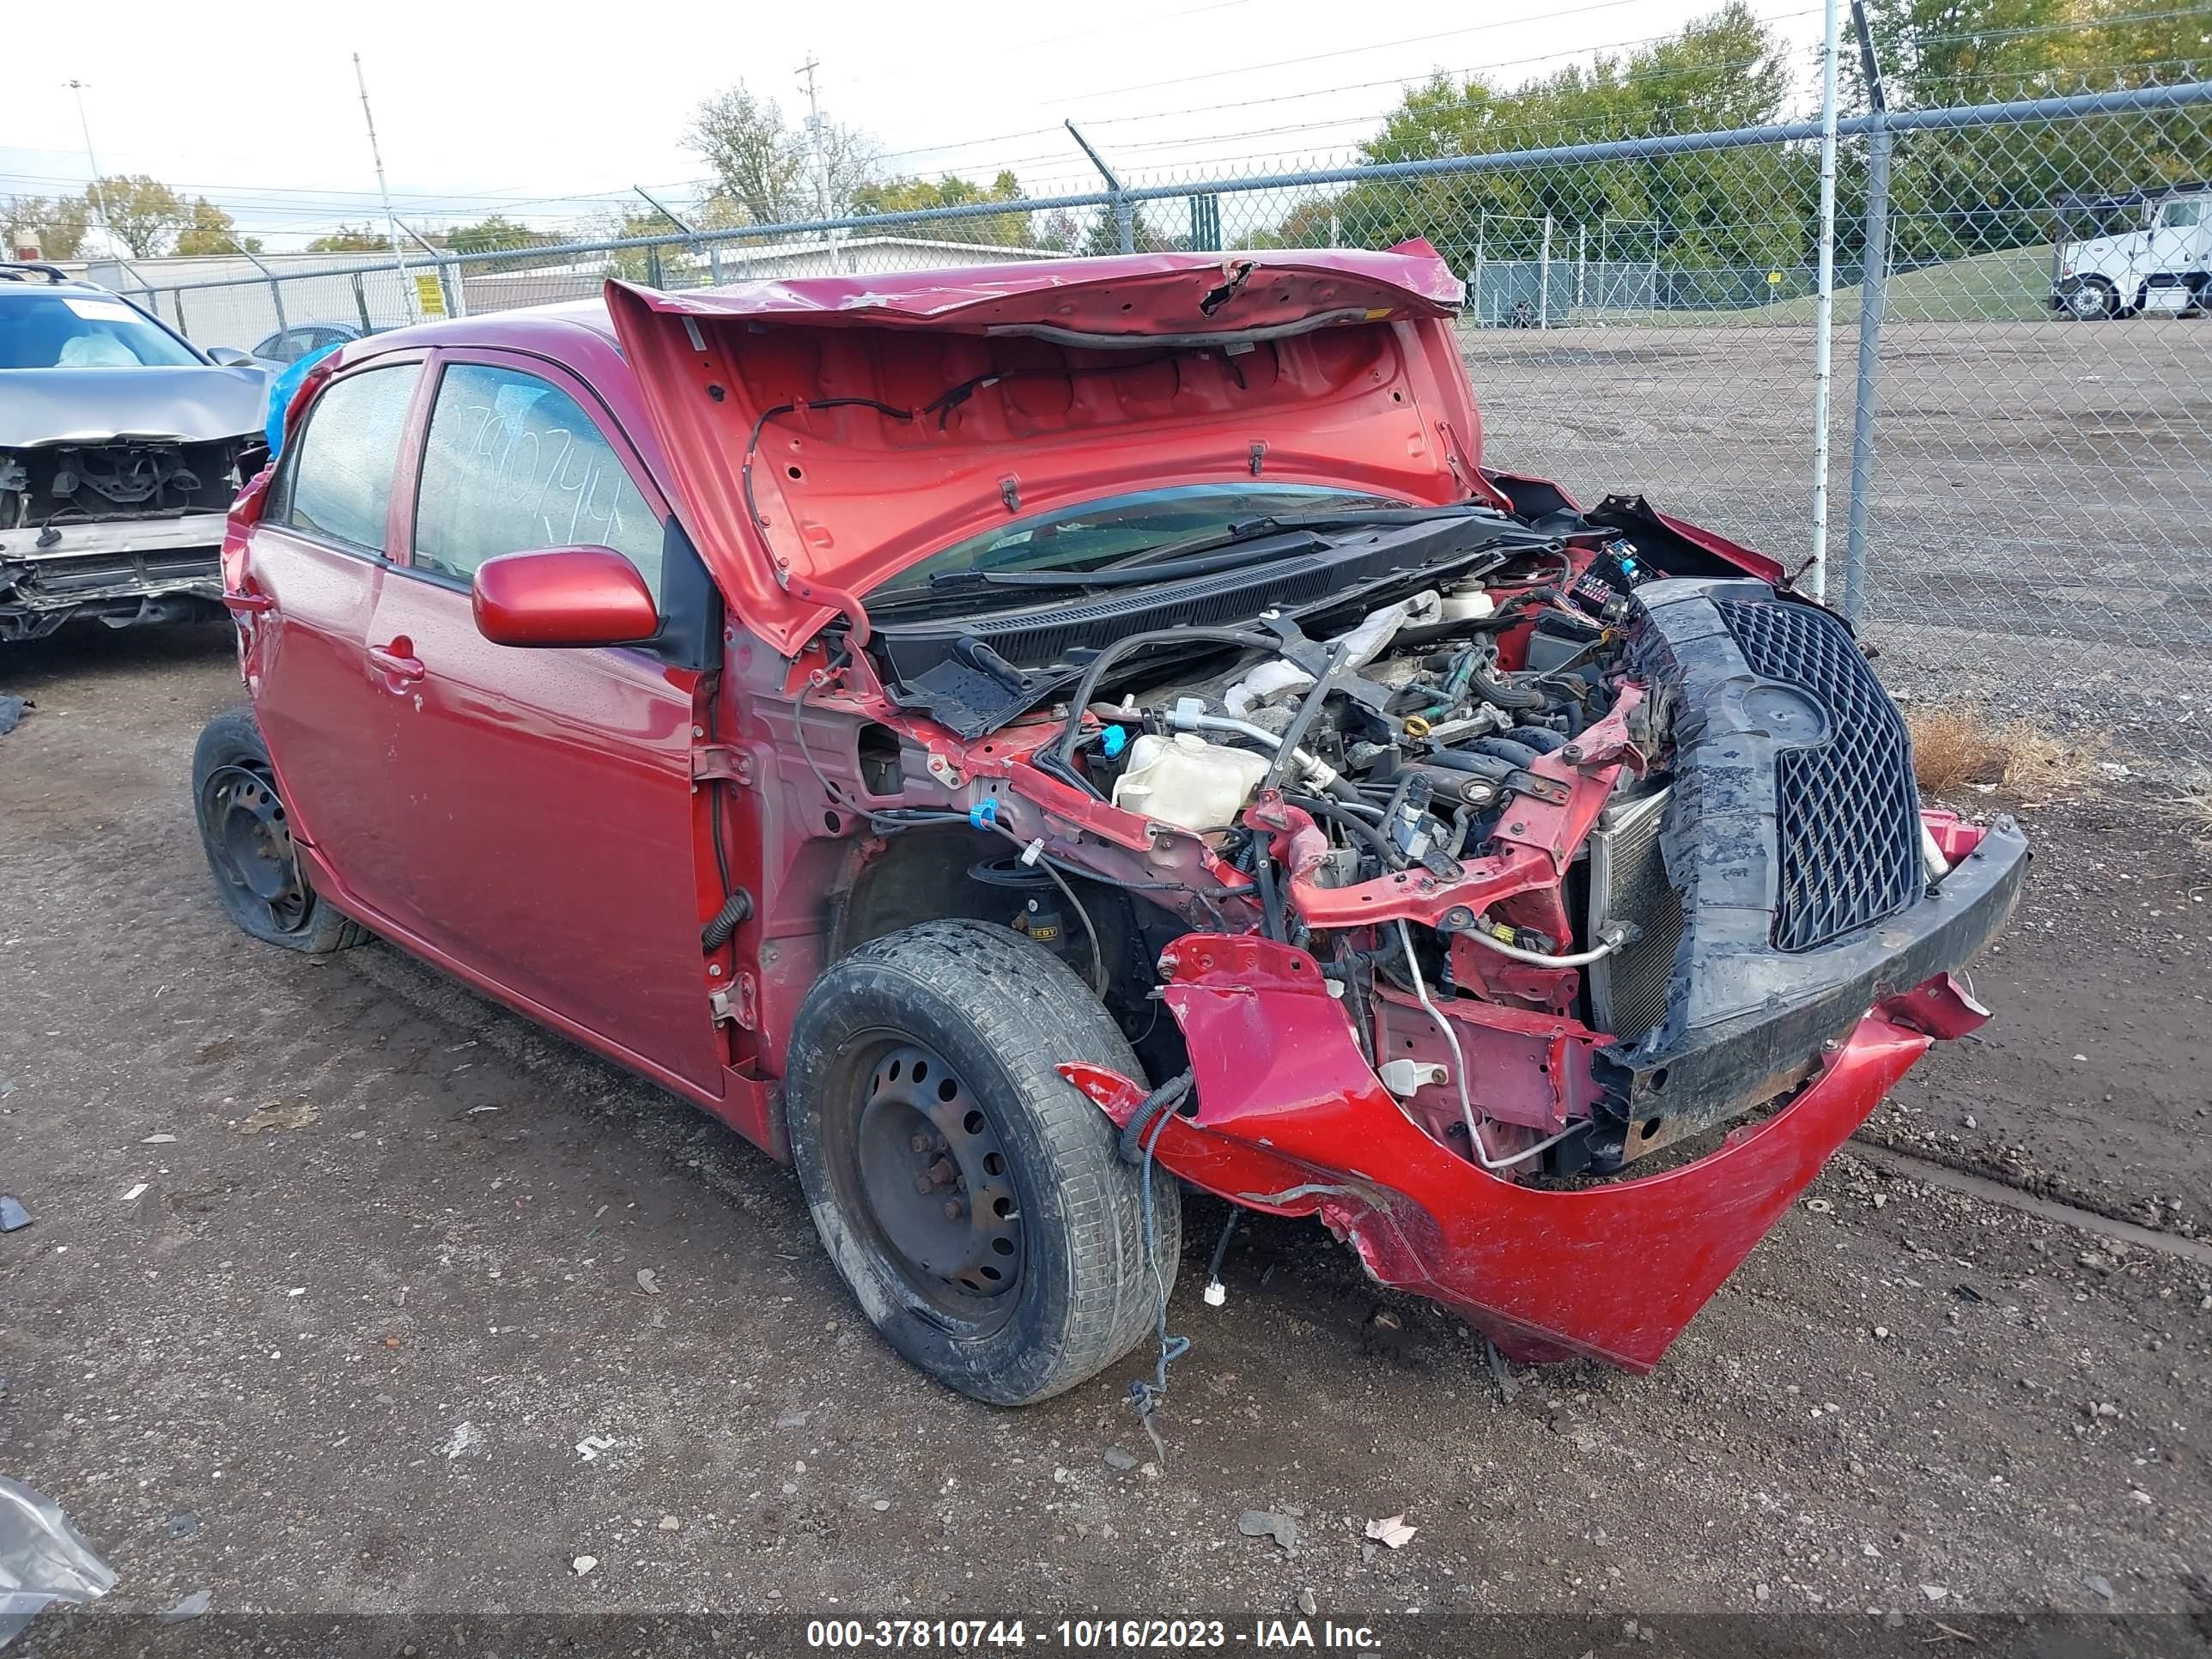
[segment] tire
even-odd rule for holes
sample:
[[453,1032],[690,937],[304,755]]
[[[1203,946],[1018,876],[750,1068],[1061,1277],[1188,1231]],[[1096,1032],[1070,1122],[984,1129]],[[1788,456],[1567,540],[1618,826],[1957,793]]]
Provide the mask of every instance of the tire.
[[250,705],[236,705],[218,712],[205,726],[194,750],[192,782],[196,813],[218,902],[235,925],[258,940],[308,954],[321,955],[363,943],[372,936],[314,893],[296,859],[265,744]]
[[2100,278],[2088,278],[2081,282],[2065,295],[2069,315],[2076,321],[2102,320],[2114,317],[2119,310],[2117,293],[2112,284]]
[[1163,1170],[1152,1170],[1152,1242],[1149,1257],[1141,1213],[1140,1171],[1120,1160],[1113,1123],[1054,1069],[1062,1060],[1089,1060],[1143,1079],[1131,1048],[1099,1000],[1054,955],[1001,927],[957,919],[925,923],[867,943],[831,966],[811,989],[793,1024],[786,1082],[787,1125],[796,1171],[826,1250],[871,1322],[908,1361],[954,1389],[990,1404],[1013,1406],[1038,1402],[1085,1381],[1130,1350],[1152,1326],[1158,1303],[1172,1288],[1182,1243],[1178,1186]]

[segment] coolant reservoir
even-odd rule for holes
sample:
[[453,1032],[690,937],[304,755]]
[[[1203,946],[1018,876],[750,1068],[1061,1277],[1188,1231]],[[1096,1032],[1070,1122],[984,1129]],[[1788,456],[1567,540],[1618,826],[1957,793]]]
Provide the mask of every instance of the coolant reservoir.
[[1486,618],[1494,613],[1495,605],[1485,590],[1476,586],[1468,586],[1455,591],[1442,599],[1443,619],[1454,623]]
[[1254,751],[1213,744],[1192,733],[1140,736],[1130,745],[1128,763],[1114,785],[1111,804],[1121,810],[1200,833],[1229,829],[1269,769],[1269,757]]

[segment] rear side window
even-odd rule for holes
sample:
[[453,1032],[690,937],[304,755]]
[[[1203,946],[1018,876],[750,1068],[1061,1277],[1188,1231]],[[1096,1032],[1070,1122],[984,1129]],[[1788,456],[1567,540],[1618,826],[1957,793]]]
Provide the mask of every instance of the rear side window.
[[368,370],[333,382],[314,400],[300,436],[288,446],[292,463],[268,517],[303,532],[378,554],[386,550],[387,513],[401,441],[420,371],[420,364],[410,362]]
[[421,472],[412,560],[414,566],[465,582],[484,562],[501,554],[583,544],[607,546],[628,557],[659,596],[663,527],[603,432],[568,393],[538,375],[488,365],[456,363],[444,371],[433,413]]

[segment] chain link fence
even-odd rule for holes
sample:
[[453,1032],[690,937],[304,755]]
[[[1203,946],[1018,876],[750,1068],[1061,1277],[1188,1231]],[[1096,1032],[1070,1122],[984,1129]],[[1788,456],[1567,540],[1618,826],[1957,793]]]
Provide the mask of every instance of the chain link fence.
[[[2139,754],[2212,757],[2212,82],[1855,118],[1843,123],[1838,170],[1826,592],[1889,657],[1888,678],[1909,699],[1964,701]],[[1798,566],[1812,556],[1820,167],[1818,124],[1804,123],[1338,168],[1115,179],[1091,194],[461,258],[424,254],[401,265],[144,288],[141,295],[198,341],[251,348],[281,329],[333,321],[366,327],[593,297],[610,275],[671,287],[1168,247],[1380,246],[1425,236],[1468,282],[1462,343],[1485,415],[1487,464],[1555,477],[1583,499],[1636,493]]]

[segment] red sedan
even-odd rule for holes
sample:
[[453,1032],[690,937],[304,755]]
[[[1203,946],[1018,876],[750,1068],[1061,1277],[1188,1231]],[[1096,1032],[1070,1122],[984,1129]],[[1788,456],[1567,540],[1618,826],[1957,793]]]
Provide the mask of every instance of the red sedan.
[[1444,263],[1420,243],[1383,253],[1162,254],[660,294],[613,283],[604,303],[439,323],[353,343],[317,367],[294,404],[284,456],[240,496],[222,558],[251,702],[210,722],[196,756],[197,806],[222,904],[256,938],[321,952],[376,934],[708,1109],[798,1172],[824,1243],[868,1317],[915,1364],[986,1401],[1037,1401],[1097,1372],[1157,1326],[1180,1255],[1179,1181],[1272,1213],[1319,1216],[1379,1279],[1446,1303],[1519,1358],[1587,1355],[1646,1370],[1928,1044],[1985,1017],[1949,978],[2003,923],[2027,862],[2018,830],[1922,811],[1905,726],[1841,619],[1790,592],[1774,562],[1626,495],[1584,507],[1553,484],[1486,468]]

